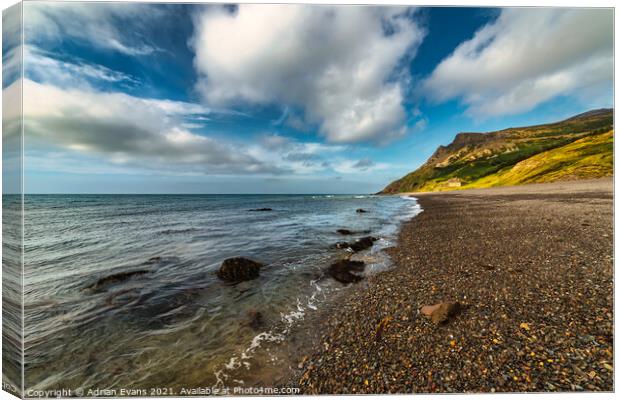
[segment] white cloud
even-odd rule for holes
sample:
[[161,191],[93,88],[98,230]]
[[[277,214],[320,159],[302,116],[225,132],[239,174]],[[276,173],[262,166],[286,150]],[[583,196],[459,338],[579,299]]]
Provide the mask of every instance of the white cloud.
[[60,41],[68,38],[84,41],[100,48],[115,51],[132,56],[148,55],[160,49],[148,42],[140,32],[145,29],[146,25],[163,14],[155,7],[147,4],[111,2],[106,3],[50,2],[24,2],[24,26],[25,36],[29,43],[45,40]]
[[375,162],[373,161],[369,158],[363,158],[355,163],[355,164],[352,166],[361,170],[366,170],[375,166]]
[[[242,114],[224,108],[186,102],[136,97],[111,88],[104,92],[100,89],[140,84],[135,78],[125,73],[80,59],[43,50],[50,40],[84,40],[96,46],[132,55],[149,53],[140,49],[148,43],[119,31],[126,17],[138,22],[141,8],[90,5],[29,3],[30,20],[28,44],[17,47],[5,57],[8,62],[23,51],[26,62],[26,77],[3,89],[3,95],[14,96],[22,84],[25,92],[24,113],[26,140],[26,152],[31,168],[78,173],[121,173],[191,175],[293,175],[307,177],[319,174],[332,174],[340,164],[354,173],[378,167],[371,160],[349,160],[355,151],[344,145],[297,141],[275,135],[265,136],[258,141],[236,141],[197,134],[196,130],[204,128],[213,114]],[[330,6],[333,15],[324,11],[307,13],[307,7],[299,7],[294,23],[304,23],[303,16],[312,16],[313,20],[302,26],[306,34],[320,34],[316,25],[323,17],[336,19],[335,26],[325,33],[337,36],[342,43],[315,50],[315,55],[324,56],[323,60],[315,60],[316,74],[309,68],[310,78],[308,84],[298,81],[289,86],[297,91],[316,90],[301,97],[285,97],[285,82],[278,86],[277,96],[263,101],[236,96],[211,102],[215,106],[243,101],[254,103],[284,102],[292,107],[279,124],[320,125],[328,138],[337,142],[368,140],[382,141],[400,134],[405,120],[399,78],[390,78],[390,72],[399,73],[398,63],[410,47],[414,49],[422,35],[409,19],[405,19],[404,9],[393,10],[372,8],[361,9],[350,15],[343,15],[348,10]],[[348,40],[356,35],[367,41],[365,46],[354,45],[347,55],[340,56]],[[19,110],[4,109],[5,123],[19,120]],[[278,65],[279,71],[300,67],[293,58]],[[372,35],[359,27],[356,15],[371,25]],[[297,37],[293,44],[310,45],[310,39]],[[298,50],[297,56],[309,62],[314,57]],[[8,138],[17,137],[17,130],[9,129]],[[291,71],[296,79],[302,79],[301,71]],[[348,128],[336,134],[333,125]],[[325,64],[335,54],[335,65]],[[273,74],[267,78],[276,83],[277,77]],[[210,84],[203,75],[202,85]],[[359,119],[351,113],[360,111]],[[241,61],[255,62],[251,57]],[[233,17],[221,13],[220,18]],[[383,28],[394,32],[384,34]]]
[[403,60],[413,56],[424,35],[423,31],[411,20],[411,10],[404,8],[244,4],[239,6],[234,12],[224,8],[209,8],[195,17],[195,34],[193,41],[196,68],[201,77],[197,87],[209,104],[225,105],[241,102],[262,104],[281,103],[304,109],[306,121],[319,124],[321,133],[331,142],[387,141],[404,134],[406,115],[403,105],[403,89],[400,85],[409,75],[401,68]]
[[3,10],[2,15],[2,23],[3,45],[4,48],[11,48],[20,45],[22,41],[22,9],[21,4],[16,4]]
[[[330,174],[336,171],[343,174],[360,174],[365,172],[386,169],[387,165],[374,162],[368,158],[350,159],[354,149],[344,145],[315,142],[301,142],[279,135],[263,135],[254,141],[234,142],[211,138],[190,131],[200,126],[187,121],[202,120],[201,113],[208,113],[210,109],[198,104],[165,100],[139,98],[118,92],[103,92],[84,87],[62,88],[46,83],[38,83],[27,79],[17,81],[2,91],[6,98],[18,95],[22,84],[24,95],[24,128],[26,140],[26,155],[31,170],[39,170],[78,173],[194,175],[250,175],[311,176]],[[5,102],[4,113],[5,140],[19,140],[19,123],[13,128],[12,121],[20,121],[21,111],[16,102]]]
[[[352,173],[374,169],[379,166],[368,159],[355,161],[345,158],[350,151],[349,146],[312,142],[300,142],[278,135],[263,135],[256,141],[232,142],[201,135],[190,131],[201,126],[187,121],[202,120],[202,114],[209,113],[209,109],[199,104],[165,100],[139,98],[119,92],[103,92],[87,87],[62,88],[46,83],[38,83],[28,79],[18,81],[3,90],[3,94],[9,98],[19,94],[22,82],[24,95],[24,128],[26,140],[26,154],[31,168],[77,173],[125,173],[183,175],[307,175],[337,170],[343,173]],[[3,112],[5,127],[20,119],[20,109],[16,105],[9,107],[9,101]],[[7,129],[6,140],[19,137],[18,129]]]
[[35,46],[29,45],[23,46],[23,53],[26,76],[38,82],[49,82],[62,87],[79,85],[88,86],[90,82],[98,82],[128,84],[134,85],[139,82],[133,77],[118,71],[113,70],[101,65],[88,63],[80,60],[71,61],[67,58],[61,60],[59,56],[45,51]]
[[341,160],[334,164],[333,169],[338,172],[344,174],[365,174],[366,172],[383,170],[388,169],[390,165],[383,163],[376,163],[371,160],[366,158],[359,160]]
[[[610,96],[613,74],[613,9],[521,8],[503,9],[498,19],[479,30],[472,39],[461,43],[452,54],[441,62],[422,86],[428,96],[437,101],[459,98],[468,108],[467,112],[474,117],[480,118],[525,112],[546,101],[560,95],[576,95],[585,90],[593,96]],[[590,98],[590,103],[599,100]]]
[[[209,112],[207,108],[197,104],[165,100],[139,98],[117,92],[99,92],[91,89],[77,88],[64,89],[52,85],[39,83],[27,79],[23,81],[24,104],[24,129],[26,137],[26,151],[41,154],[45,152],[58,152],[98,158],[104,163],[138,169],[145,169],[179,173],[234,174],[278,173],[282,172],[267,162],[254,158],[243,145],[228,143],[193,133],[183,126],[186,117]],[[5,121],[19,119],[19,109],[4,108]],[[22,81],[18,80],[2,92],[7,96],[14,95]]]
[[13,82],[21,77],[23,64],[22,50],[23,46],[19,45],[8,49],[3,52],[2,61],[2,65],[3,85],[6,86]]
[[[97,64],[90,63],[80,59],[67,57],[66,55],[50,52],[33,45],[19,46],[11,52],[9,63],[11,66],[15,64],[20,65],[22,61],[12,61],[16,58],[22,60],[20,55],[23,51],[25,79],[59,88],[72,89],[77,89],[91,93],[100,92],[96,88],[102,86],[125,87],[140,85],[140,81],[131,75]],[[201,104],[175,101],[157,100],[158,107],[168,114],[184,114],[188,120],[184,125],[189,128],[195,129],[205,126],[205,122],[211,119],[205,115],[226,115],[247,116],[246,114],[233,110],[220,108],[216,109]],[[135,96],[136,101],[142,99]],[[117,95],[123,95],[119,91]],[[149,99],[144,99],[149,103]]]
[[282,170],[289,171],[295,174],[307,174],[330,171],[330,161],[334,159],[342,157],[341,154],[349,150],[347,146],[314,142],[299,142],[287,137],[274,134],[268,134],[260,137],[257,144],[250,147],[250,154],[259,159],[266,160],[270,160],[278,169]]
[[2,16],[2,40],[3,44],[2,65],[2,86],[6,87],[20,77],[22,68],[21,46],[23,37],[22,36],[21,21],[22,23],[21,4],[17,4],[3,11]]
[[416,121],[413,127],[413,129],[417,131],[421,131],[425,130],[428,125],[428,119],[427,119],[423,117]]

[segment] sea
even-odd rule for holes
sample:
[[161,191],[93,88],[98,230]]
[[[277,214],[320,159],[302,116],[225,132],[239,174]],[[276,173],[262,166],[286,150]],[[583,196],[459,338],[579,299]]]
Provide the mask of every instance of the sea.
[[[297,362],[291,355],[292,333],[313,316],[330,306],[330,300],[347,290],[358,290],[360,284],[342,285],[323,273],[330,263],[344,256],[347,250],[333,248],[336,242],[372,235],[380,238],[372,248],[353,256],[366,262],[366,276],[393,267],[384,249],[396,244],[399,225],[422,211],[418,203],[411,197],[363,195],[25,195],[24,237],[25,387],[31,390],[55,390],[72,389],[86,394],[96,389],[119,395],[119,390],[143,390],[142,395],[181,395],[194,388],[270,386],[284,379]],[[232,284],[221,281],[215,274],[224,259],[241,255],[265,264],[258,279]],[[95,289],[93,285],[102,278],[137,270],[121,279],[108,280]],[[335,231],[342,228],[355,232],[345,237]],[[249,211],[267,207],[273,211]],[[359,207],[369,212],[356,213]]]

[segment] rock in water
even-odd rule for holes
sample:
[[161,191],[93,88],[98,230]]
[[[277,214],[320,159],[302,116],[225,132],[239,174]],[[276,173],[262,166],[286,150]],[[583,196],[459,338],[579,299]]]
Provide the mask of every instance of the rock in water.
[[367,213],[368,211],[364,209],[360,208],[356,210],[356,213]]
[[149,270],[136,270],[132,271],[122,272],[114,274],[101,278],[94,283],[82,289],[82,290],[86,290],[97,291],[105,287],[118,283],[123,282],[135,276],[143,275],[149,273]]
[[432,305],[423,306],[419,311],[424,315],[430,317],[433,323],[438,324],[445,322],[451,317],[457,314],[461,309],[461,304],[457,302],[445,302]]
[[235,258],[230,258],[223,261],[217,274],[220,279],[230,282],[237,282],[255,279],[259,277],[260,268],[264,266],[264,265],[255,261],[242,257],[233,257]]
[[353,232],[347,229],[339,229],[338,228],[337,233],[344,235],[351,235]]
[[348,242],[337,242],[332,246],[338,249],[350,249],[354,252],[362,251],[373,246],[373,243],[378,240],[376,237],[367,236],[369,237],[364,237],[352,243]]
[[356,252],[367,249],[373,246],[373,243],[378,240],[376,237],[368,236],[367,237],[363,237],[348,246],[355,252]]
[[328,269],[328,274],[333,278],[342,283],[346,284],[351,283],[358,282],[364,278],[362,276],[352,273],[352,271],[358,272],[362,272],[365,267],[365,263],[361,261],[353,261],[344,259],[336,262],[331,265]]
[[273,209],[271,208],[257,208],[255,209],[251,209],[247,211],[251,211],[258,212],[269,211],[273,211]]
[[248,310],[249,325],[252,329],[257,330],[263,325],[263,317],[261,313],[258,311],[253,309],[249,311]]

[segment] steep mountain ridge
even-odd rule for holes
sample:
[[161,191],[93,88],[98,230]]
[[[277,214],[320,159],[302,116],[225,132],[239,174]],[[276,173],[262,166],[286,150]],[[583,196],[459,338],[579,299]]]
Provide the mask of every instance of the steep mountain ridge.
[[[576,177],[583,178],[613,174],[613,109],[597,109],[576,115],[562,121],[526,127],[508,128],[503,130],[485,133],[466,132],[458,133],[448,146],[439,146],[432,156],[418,169],[391,183],[380,193],[385,194],[416,191],[432,191],[505,185],[534,182],[549,181],[549,177],[542,175],[530,177],[524,182],[514,173],[506,175],[518,164],[530,158],[538,155],[538,164],[545,162],[545,153],[555,149],[555,156],[563,152],[560,149],[582,139],[596,136],[599,139],[586,140],[581,144],[585,148],[593,146],[590,150],[601,152],[601,157],[592,158],[588,152],[589,162],[599,162],[605,164],[595,166],[589,171],[596,171],[589,175],[582,167]],[[569,178],[556,170],[553,175],[555,180]],[[500,176],[510,176],[512,179],[499,179]],[[571,158],[572,163],[580,160]],[[578,152],[571,155],[578,158]],[[574,151],[572,147],[565,151]],[[562,167],[555,164],[556,169]]]

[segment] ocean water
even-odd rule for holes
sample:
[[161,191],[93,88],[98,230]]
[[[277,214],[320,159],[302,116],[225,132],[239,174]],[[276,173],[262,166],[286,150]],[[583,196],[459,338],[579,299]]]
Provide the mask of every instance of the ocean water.
[[[355,286],[345,286],[323,275],[324,269],[346,251],[333,248],[334,242],[372,235],[380,238],[373,248],[354,256],[367,262],[366,275],[391,266],[382,249],[394,244],[400,223],[421,212],[415,199],[403,197],[336,195],[27,195],[25,199],[25,360],[27,389],[161,389],[160,394],[179,394],[179,389],[219,385],[249,386],[273,384],[292,361],[288,359],[289,331],[329,302],[340,290],[355,290]],[[258,279],[232,285],[220,281],[215,274],[224,258],[243,255],[266,264]],[[145,272],[94,291],[85,289],[101,278],[118,273],[139,270]],[[251,326],[248,314],[257,311],[264,317],[261,326]],[[334,232],[341,227],[358,233],[345,237]],[[252,212],[248,209],[271,207],[271,212]],[[369,213],[355,213],[356,208],[365,208]]]

